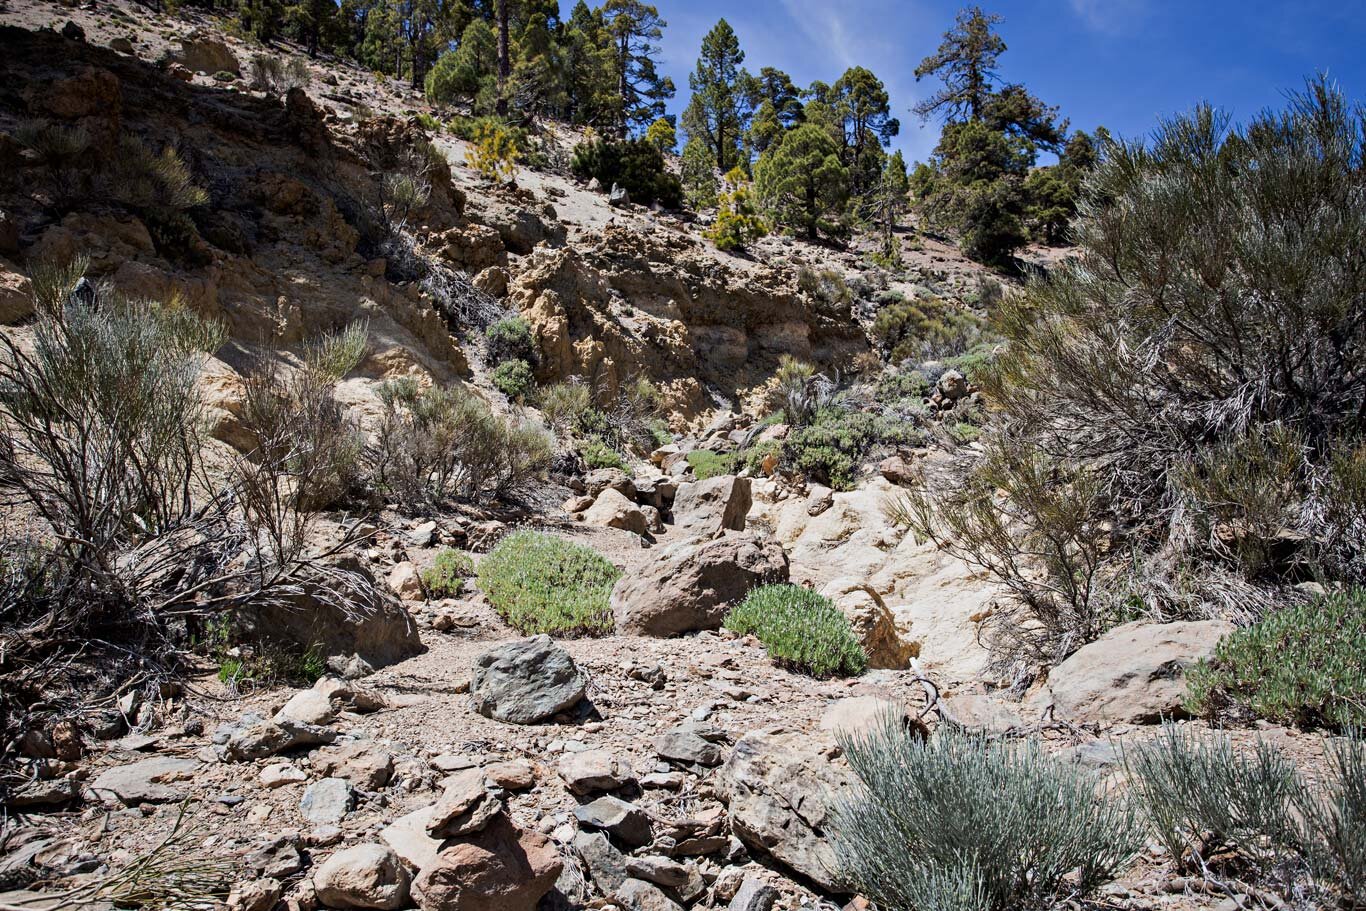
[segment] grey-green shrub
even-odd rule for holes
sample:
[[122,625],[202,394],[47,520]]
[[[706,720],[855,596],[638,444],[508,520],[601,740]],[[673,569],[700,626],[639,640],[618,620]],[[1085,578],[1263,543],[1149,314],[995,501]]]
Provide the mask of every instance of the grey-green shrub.
[[1322,901],[1334,893],[1360,901],[1366,897],[1366,839],[1361,838],[1366,819],[1366,745],[1356,730],[1330,744],[1326,783],[1317,787],[1307,783],[1289,759],[1260,738],[1249,752],[1236,750],[1224,735],[1203,735],[1169,725],[1154,740],[1125,748],[1124,763],[1133,789],[1153,830],[1179,866],[1202,872],[1208,859],[1220,851],[1235,850],[1243,861],[1243,876],[1275,888],[1287,897],[1311,894]]
[[1355,588],[1303,604],[1283,608],[1244,628],[1236,630],[1219,643],[1211,657],[1201,662],[1187,673],[1187,708],[1197,715],[1245,721],[1262,718],[1278,722],[1339,728],[1366,725],[1366,589]]
[[506,361],[517,359],[530,362],[535,358],[535,347],[529,323],[519,315],[501,320],[487,327],[485,333],[489,348],[489,354],[492,361],[500,364]]
[[613,629],[613,617],[609,601],[611,589],[622,573],[612,563],[590,548],[550,534],[525,530],[506,536],[480,563],[478,577],[480,587],[500,616],[519,632],[529,635],[544,633],[566,636],[577,635],[604,635]]
[[726,628],[742,635],[754,634],[763,644],[770,656],[781,665],[819,677],[860,674],[867,668],[867,656],[845,616],[829,599],[801,586],[786,584],[772,584],[756,587],[726,615],[724,622]]
[[424,588],[429,596],[440,598],[451,598],[459,596],[463,591],[466,578],[474,575],[474,566],[470,556],[455,549],[446,548],[436,555],[432,566],[423,571],[420,577]]
[[1036,741],[998,740],[945,725],[927,740],[890,714],[865,733],[841,735],[840,742],[857,782],[850,795],[839,801],[828,827],[842,871],[850,885],[886,911],[924,911],[929,908],[980,911],[1052,906],[1053,897],[1087,895],[1124,868],[1142,844],[1141,827],[1133,807],[1121,798],[1100,796],[1095,778],[1069,763],[1047,756]]

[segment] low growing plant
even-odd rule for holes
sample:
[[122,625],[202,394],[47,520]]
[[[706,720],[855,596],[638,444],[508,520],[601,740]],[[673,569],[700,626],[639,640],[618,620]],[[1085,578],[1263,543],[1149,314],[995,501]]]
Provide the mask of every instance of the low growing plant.
[[781,665],[819,677],[859,675],[867,668],[867,655],[853,632],[848,619],[829,599],[800,586],[788,584],[770,584],[753,589],[744,600],[726,615],[724,627],[742,635],[754,634],[763,644],[770,656]]
[[946,725],[927,740],[890,715],[866,733],[840,736],[841,746],[858,780],[851,794],[838,803],[829,827],[841,870],[851,884],[884,911],[987,911],[1054,906],[1057,899],[1089,895],[1124,868],[1142,845],[1141,827],[1134,809],[1123,799],[1099,796],[1096,779],[1071,764],[1046,755],[1035,741],[996,740]]
[[686,460],[691,467],[696,480],[703,480],[735,473],[736,467],[735,453],[721,453],[708,450],[694,450],[686,454]]
[[437,553],[432,566],[423,571],[420,577],[424,588],[429,596],[439,598],[456,598],[463,592],[465,580],[474,575],[474,563],[468,555],[457,550],[448,548]]
[[545,633],[563,636],[608,634],[613,628],[613,616],[609,601],[611,589],[622,573],[614,565],[592,549],[557,536],[526,530],[507,535],[481,562],[478,573],[480,587],[500,616],[519,632],[528,635]]
[[535,389],[535,376],[530,364],[526,360],[512,359],[499,364],[493,371],[491,377],[494,386],[513,400],[522,400]]
[[1355,588],[1277,611],[1251,625],[1235,631],[1220,642],[1212,656],[1187,672],[1187,708],[1195,714],[1247,722],[1259,718],[1281,723],[1309,726],[1322,725],[1337,729],[1366,726],[1366,588]]

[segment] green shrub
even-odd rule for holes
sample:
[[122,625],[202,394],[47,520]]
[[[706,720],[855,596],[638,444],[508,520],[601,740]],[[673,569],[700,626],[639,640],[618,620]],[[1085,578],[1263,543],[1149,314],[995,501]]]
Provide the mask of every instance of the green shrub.
[[891,370],[880,375],[875,385],[875,396],[877,401],[889,405],[909,403],[919,406],[930,394],[933,385],[925,375],[917,370]]
[[720,453],[709,450],[694,450],[686,454],[686,459],[691,468],[696,479],[703,480],[735,473],[736,467],[735,453]]
[[786,584],[773,584],[756,587],[725,617],[725,627],[741,635],[753,634],[763,643],[770,657],[781,665],[820,677],[861,674],[867,668],[867,656],[844,615],[829,599],[801,586]]
[[250,80],[253,87],[270,95],[284,97],[291,89],[306,87],[311,81],[311,75],[306,64],[302,59],[295,57],[284,59],[273,55],[261,54],[252,59],[249,69]]
[[1245,721],[1258,717],[1281,723],[1340,728],[1366,725],[1366,589],[1357,588],[1277,611],[1250,626],[1234,632],[1220,642],[1212,656],[1188,671],[1186,707],[1196,715]]
[[519,315],[500,320],[488,326],[485,332],[491,360],[495,363],[502,363],[509,360],[518,359],[529,362],[535,359],[535,344],[532,336],[530,324]]
[[750,181],[738,166],[725,176],[727,190],[720,195],[716,220],[705,233],[721,251],[741,250],[767,233],[767,227],[758,214],[751,198]]
[[468,555],[457,550],[448,548],[443,550],[436,555],[433,565],[421,573],[421,581],[428,595],[437,598],[449,598],[458,597],[463,591],[465,579],[474,575],[474,563]]
[[785,459],[797,470],[838,490],[848,490],[854,488],[863,463],[878,446],[894,446],[918,445],[924,442],[925,434],[914,422],[895,417],[829,406],[817,412],[809,425],[792,429],[785,444]]
[[502,183],[512,180],[516,173],[516,166],[521,154],[515,134],[501,123],[482,123],[478,128],[466,154],[466,163],[488,180]]
[[514,359],[502,362],[492,371],[491,378],[494,386],[511,399],[518,400],[525,398],[535,387],[535,377],[531,366],[526,360]]
[[1036,741],[997,740],[945,725],[928,741],[890,715],[866,734],[840,736],[841,746],[858,781],[851,795],[838,802],[829,828],[842,872],[850,884],[885,911],[993,911],[1055,907],[1062,897],[1084,898],[1126,866],[1142,844],[1141,826],[1127,801],[1098,796],[1096,779],[1071,764],[1045,755]]
[[936,297],[928,297],[910,301],[895,302],[882,307],[875,317],[872,329],[874,340],[892,362],[937,360],[964,353],[972,347],[981,335],[983,321],[969,310]]
[[582,179],[596,178],[606,190],[617,184],[626,189],[633,203],[647,205],[656,201],[666,208],[679,208],[682,203],[682,189],[679,178],[666,170],[663,156],[657,148],[645,139],[621,141],[591,139],[574,148],[571,171]]
[[607,634],[612,630],[613,617],[609,602],[611,589],[621,573],[615,566],[590,548],[547,534],[531,531],[518,531],[504,538],[480,563],[478,575],[480,587],[499,614],[518,632],[529,635],[543,633],[566,636]]
[[627,464],[622,455],[598,438],[594,437],[585,441],[580,447],[580,453],[587,468],[591,470],[609,468],[627,470]]
[[419,112],[415,118],[418,124],[425,130],[435,134],[439,134],[443,132],[444,126],[440,120],[430,113],[424,112]]

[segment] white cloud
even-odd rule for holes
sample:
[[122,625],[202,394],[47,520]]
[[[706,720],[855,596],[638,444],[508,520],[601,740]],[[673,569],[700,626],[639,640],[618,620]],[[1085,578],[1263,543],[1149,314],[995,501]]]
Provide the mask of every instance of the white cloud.
[[1143,0],[1069,0],[1072,11],[1091,28],[1098,31],[1110,33],[1119,33],[1135,23],[1143,16],[1145,4]]

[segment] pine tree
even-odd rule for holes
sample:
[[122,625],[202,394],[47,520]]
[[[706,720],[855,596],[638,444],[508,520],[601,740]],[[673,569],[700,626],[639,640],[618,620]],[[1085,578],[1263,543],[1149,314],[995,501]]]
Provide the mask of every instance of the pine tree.
[[659,51],[658,42],[667,23],[661,18],[656,8],[639,0],[607,0],[602,9],[604,24],[614,44],[614,74],[616,78],[616,108],[613,126],[619,138],[624,139],[633,128],[642,128],[665,113],[665,101],[675,95],[675,88],[671,79],[657,72],[655,56]]
[[646,131],[646,140],[656,147],[663,155],[674,152],[677,142],[676,131],[672,122],[667,117],[660,117],[654,121]]
[[766,152],[755,165],[755,190],[763,205],[778,223],[802,230],[809,239],[815,240],[820,230],[831,231],[834,227],[831,220],[842,217],[848,197],[848,171],[840,161],[838,145],[824,128],[809,123],[797,127],[785,134],[780,144]]
[[876,184],[882,169],[882,147],[899,133],[899,121],[891,116],[889,96],[882,81],[866,68],[856,66],[848,69],[831,88],[827,102],[842,125],[843,151],[842,159],[849,168],[855,195],[862,195]]
[[584,0],[577,1],[566,24],[562,48],[564,63],[567,119],[576,124],[607,124],[615,108],[616,81],[615,76],[615,46],[606,27],[601,10],[590,10]]
[[680,167],[681,182],[688,205],[696,211],[716,205],[717,200],[716,163],[709,146],[701,137],[693,136],[688,139],[681,156]]
[[752,95],[750,102],[754,109],[746,135],[745,142],[750,158],[757,157],[777,142],[784,132],[803,120],[803,107],[799,92],[788,74],[773,67],[764,67],[751,82]]
[[1006,45],[992,27],[1001,21],[1000,15],[984,13],[979,6],[971,6],[959,12],[954,26],[946,34],[936,53],[923,59],[915,71],[917,81],[927,76],[937,76],[945,84],[942,89],[915,106],[913,110],[924,120],[937,115],[945,120],[981,119],[997,78],[996,68],[1000,55],[1006,51]]
[[865,204],[865,213],[876,225],[881,236],[878,258],[886,265],[892,266],[900,263],[900,249],[894,234],[898,217],[907,210],[909,203],[910,182],[902,153],[898,150],[891,155],[884,157],[878,180],[867,197]]
[[703,38],[700,55],[693,73],[689,75],[689,85],[693,95],[683,114],[682,124],[689,136],[701,137],[707,142],[720,169],[728,171],[741,162],[741,143],[749,118],[750,77],[742,67],[745,55],[732,28],[723,17]]

